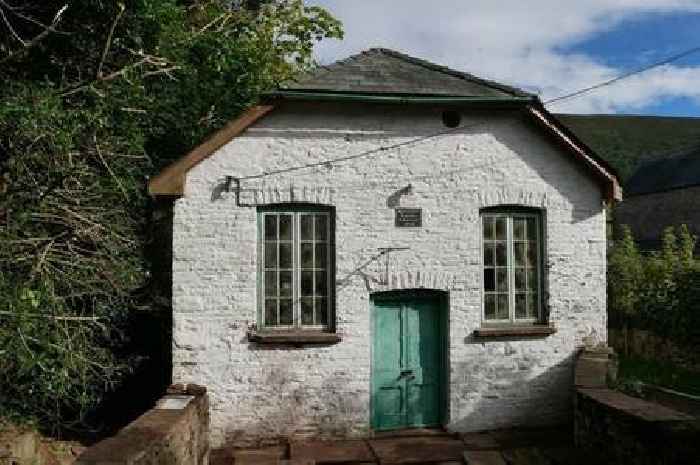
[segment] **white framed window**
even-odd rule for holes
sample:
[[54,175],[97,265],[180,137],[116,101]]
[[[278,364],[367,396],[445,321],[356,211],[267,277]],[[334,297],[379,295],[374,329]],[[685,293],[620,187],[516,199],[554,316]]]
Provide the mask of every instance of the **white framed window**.
[[482,285],[482,320],[486,323],[536,323],[542,321],[542,255],[543,251],[542,216],[539,212],[532,210],[489,210],[481,212],[481,233],[483,278]]
[[334,248],[333,239],[333,215],[331,209],[319,209],[308,207],[267,208],[259,210],[259,262],[260,318],[261,326],[268,329],[305,329],[328,330],[332,328],[333,314],[333,288],[334,284],[333,261]]

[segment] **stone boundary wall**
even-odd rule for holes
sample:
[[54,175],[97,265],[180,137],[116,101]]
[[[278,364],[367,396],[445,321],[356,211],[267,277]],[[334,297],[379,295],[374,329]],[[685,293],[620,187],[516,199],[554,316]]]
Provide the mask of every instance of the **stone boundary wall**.
[[76,465],[208,465],[209,457],[209,402],[206,388],[191,384],[177,384],[169,387],[165,396],[160,399],[153,408],[145,413],[121,430],[117,434],[98,443],[86,450],[76,461]]
[[695,464],[700,456],[700,423],[696,418],[661,405],[636,398],[608,388],[607,383],[615,372],[612,351],[605,349],[583,350],[576,363],[574,435],[577,448],[590,453],[604,463],[611,465]]

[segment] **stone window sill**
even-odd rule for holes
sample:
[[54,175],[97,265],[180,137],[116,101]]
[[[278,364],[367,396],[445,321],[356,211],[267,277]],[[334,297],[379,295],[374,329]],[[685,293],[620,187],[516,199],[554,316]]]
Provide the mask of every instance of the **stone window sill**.
[[253,331],[248,333],[248,337],[249,341],[261,344],[285,344],[294,345],[317,344],[334,344],[341,341],[341,337],[335,333],[316,331]]
[[556,329],[552,326],[544,325],[516,326],[486,326],[479,328],[474,331],[474,336],[478,338],[496,338],[519,337],[545,337],[550,335],[556,333]]

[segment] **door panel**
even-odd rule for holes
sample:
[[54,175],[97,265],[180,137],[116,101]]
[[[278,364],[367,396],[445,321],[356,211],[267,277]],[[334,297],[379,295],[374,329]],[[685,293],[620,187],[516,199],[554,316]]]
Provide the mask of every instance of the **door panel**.
[[407,421],[410,426],[426,426],[440,424],[440,388],[441,362],[440,309],[434,302],[424,300],[415,302],[405,308],[406,331],[405,346],[407,353],[408,368],[413,371],[413,377],[407,378]]
[[391,302],[384,302],[381,306],[377,306],[374,317],[374,333],[384,335],[374,339],[373,353],[380,354],[373,365],[373,383],[376,388],[373,393],[376,407],[375,412],[381,412],[381,415],[373,415],[373,423],[379,429],[388,429],[400,427],[405,421],[404,407],[405,387],[399,378],[401,362],[401,306]]
[[423,426],[438,426],[442,420],[443,360],[442,319],[444,315],[439,295],[416,296],[412,293],[388,299],[378,299],[374,301],[373,318],[372,407],[372,427],[378,430]]

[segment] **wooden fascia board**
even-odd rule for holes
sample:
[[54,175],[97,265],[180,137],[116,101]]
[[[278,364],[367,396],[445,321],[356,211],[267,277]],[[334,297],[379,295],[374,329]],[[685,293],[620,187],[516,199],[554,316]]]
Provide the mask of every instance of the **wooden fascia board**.
[[604,189],[604,197],[609,202],[622,200],[622,191],[617,176],[609,171],[596,160],[588,154],[588,150],[559,128],[554,118],[545,110],[539,109],[528,105],[527,110],[539,125],[543,127],[558,139],[569,149],[578,160],[583,162],[587,167],[601,182]]
[[173,196],[178,197],[183,195],[185,186],[187,172],[202,161],[209,157],[220,148],[239,135],[264,116],[274,109],[274,105],[259,105],[250,108],[244,112],[237,118],[231,121],[203,142],[181,158],[169,165],[149,181],[148,186],[149,194],[153,196]]

